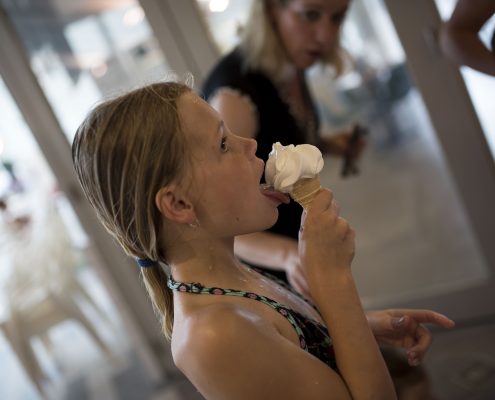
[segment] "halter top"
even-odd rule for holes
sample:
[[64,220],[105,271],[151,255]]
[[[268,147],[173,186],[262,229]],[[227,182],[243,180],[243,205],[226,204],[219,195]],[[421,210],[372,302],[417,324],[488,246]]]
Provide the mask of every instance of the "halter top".
[[[224,295],[229,296],[242,297],[260,302],[272,308],[286,318],[293,327],[298,336],[300,347],[322,361],[336,371],[337,367],[331,339],[326,327],[318,322],[268,297],[251,292],[215,287],[205,287],[199,283],[189,283],[179,282],[170,277],[166,285],[171,289],[176,291],[194,294],[213,295]],[[256,271],[269,278],[310,304],[310,303],[297,292],[280,280],[261,270]]]

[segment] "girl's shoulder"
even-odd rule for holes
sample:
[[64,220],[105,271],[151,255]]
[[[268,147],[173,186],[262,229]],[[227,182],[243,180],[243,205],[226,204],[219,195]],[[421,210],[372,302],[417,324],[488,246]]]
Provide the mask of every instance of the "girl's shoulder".
[[261,335],[274,335],[280,336],[273,323],[249,309],[230,302],[216,302],[197,307],[179,321],[175,321],[172,339],[172,351],[175,363],[179,366],[190,363],[201,364],[207,369],[212,360],[229,357],[229,353],[240,345],[246,345],[250,342],[255,343]]
[[181,320],[178,326],[174,325],[172,340],[172,351],[175,364],[206,398],[225,399],[281,398],[291,400],[306,398],[325,398],[329,392],[336,393],[336,398],[347,398],[342,394],[347,390],[333,370],[296,344],[284,338],[272,322],[249,310],[232,303],[217,302],[203,307],[198,307]]

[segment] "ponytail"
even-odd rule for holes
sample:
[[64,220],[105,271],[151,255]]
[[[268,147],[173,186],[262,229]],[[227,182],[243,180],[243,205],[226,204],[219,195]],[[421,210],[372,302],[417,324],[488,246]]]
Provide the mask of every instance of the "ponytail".
[[140,268],[144,284],[150,297],[154,309],[161,321],[162,331],[167,339],[171,341],[174,317],[174,311],[173,294],[172,290],[168,288],[167,283],[168,278],[167,275],[160,264],[156,263],[154,266],[146,268]]

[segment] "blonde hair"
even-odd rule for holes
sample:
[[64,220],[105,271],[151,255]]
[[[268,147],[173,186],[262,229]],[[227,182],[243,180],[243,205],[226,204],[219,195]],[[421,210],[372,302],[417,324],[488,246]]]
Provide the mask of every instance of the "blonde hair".
[[130,256],[157,261],[155,266],[142,269],[142,277],[155,309],[161,320],[163,333],[170,340],[173,323],[173,293],[167,286],[167,275],[162,267],[168,263],[165,249],[161,248],[159,239],[163,229],[161,215],[155,204],[154,198],[160,188],[183,177],[188,156],[186,140],[181,132],[177,101],[182,94],[191,90],[186,84],[173,82],[163,82],[146,86],[100,104],[92,110],[78,129],[72,145],[72,157],[76,173],[87,198],[96,211],[99,220]]
[[[271,8],[276,6],[285,7],[293,0],[253,0],[248,18],[246,24],[241,33],[240,49],[243,53],[245,60],[244,68],[261,70],[266,73],[269,77],[277,81],[280,77],[284,69],[290,62],[276,30],[271,15]],[[335,44],[320,62],[326,64],[332,65],[337,76],[343,71],[345,53],[341,47],[339,37]]]

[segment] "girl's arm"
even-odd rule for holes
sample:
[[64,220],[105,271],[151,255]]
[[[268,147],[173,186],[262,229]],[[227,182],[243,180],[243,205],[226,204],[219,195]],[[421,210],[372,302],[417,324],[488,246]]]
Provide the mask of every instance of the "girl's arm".
[[309,210],[303,214],[299,241],[301,262],[304,267],[311,294],[325,321],[333,341],[337,364],[341,375],[353,399],[366,398],[389,399],[395,398],[394,388],[389,374],[365,315],[352,275],[350,267],[354,254],[354,232],[346,221],[339,216],[338,209],[330,190],[321,190],[314,200]]

